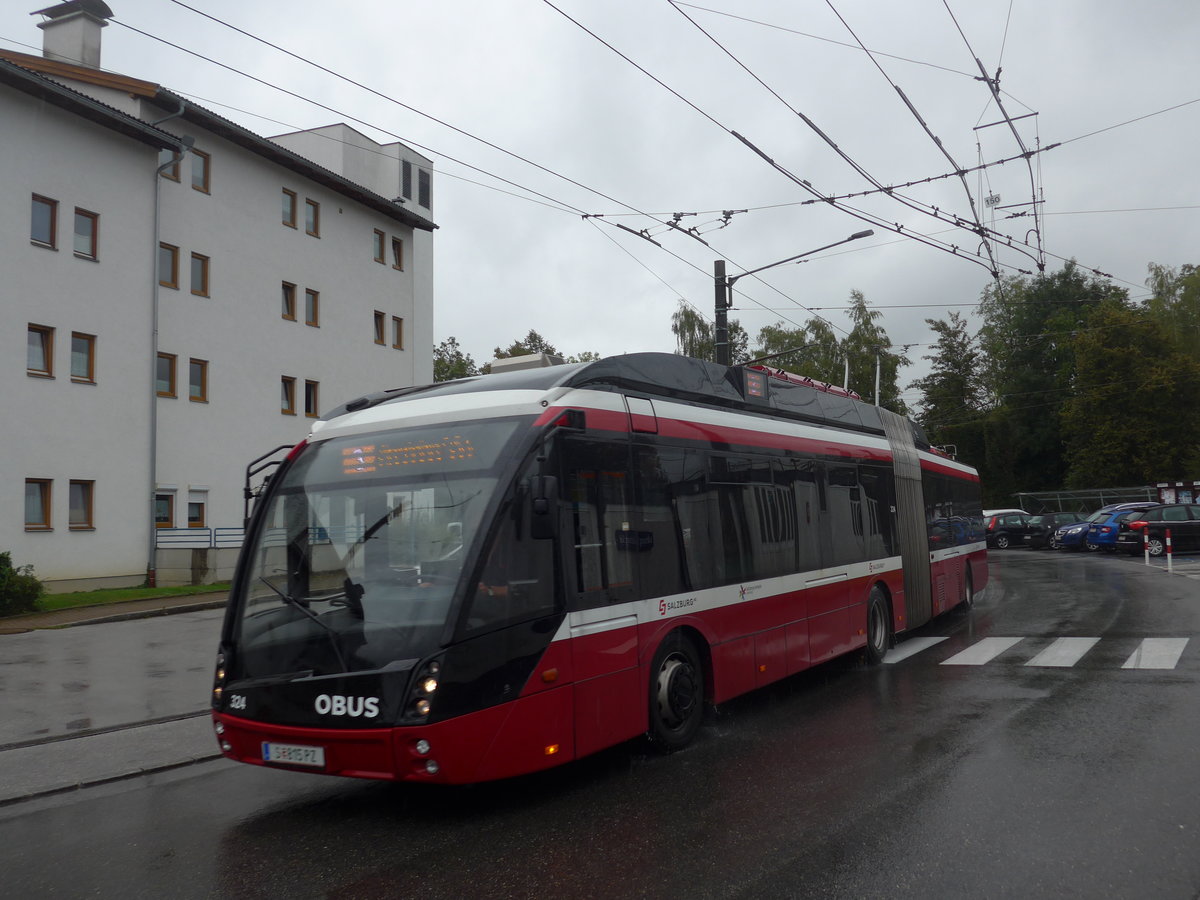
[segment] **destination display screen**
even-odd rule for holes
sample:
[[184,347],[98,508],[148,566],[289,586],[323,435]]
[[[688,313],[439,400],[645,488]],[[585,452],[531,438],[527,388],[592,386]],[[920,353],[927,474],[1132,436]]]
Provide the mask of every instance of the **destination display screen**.
[[345,447],[341,450],[343,475],[367,474],[404,468],[435,465],[441,467],[453,467],[457,464],[469,464],[476,456],[476,447],[470,436],[454,433],[441,436],[399,441],[380,440]]

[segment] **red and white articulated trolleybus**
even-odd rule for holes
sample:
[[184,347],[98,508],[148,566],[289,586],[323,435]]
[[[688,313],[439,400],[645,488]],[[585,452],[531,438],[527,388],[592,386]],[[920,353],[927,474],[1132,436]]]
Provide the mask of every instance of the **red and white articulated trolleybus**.
[[222,751],[236,761],[322,773],[414,782],[467,783],[507,777],[555,766],[644,734],[667,751],[686,746],[701,725],[703,709],[843,654],[860,650],[873,664],[883,657],[894,637],[959,604],[970,604],[988,577],[978,478],[973,469],[931,449],[917,425],[841,391],[772,369],[721,366],[675,355],[651,353],[485,376],[364,396],[325,418],[278,466],[254,504],[223,627],[213,693],[214,724]]

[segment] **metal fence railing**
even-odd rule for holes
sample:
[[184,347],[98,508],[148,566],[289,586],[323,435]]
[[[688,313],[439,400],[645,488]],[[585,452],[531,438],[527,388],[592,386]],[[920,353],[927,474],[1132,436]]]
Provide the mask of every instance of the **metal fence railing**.
[[159,528],[156,533],[156,546],[161,549],[215,549],[238,548],[242,545],[245,530],[240,527],[220,527],[216,528]]

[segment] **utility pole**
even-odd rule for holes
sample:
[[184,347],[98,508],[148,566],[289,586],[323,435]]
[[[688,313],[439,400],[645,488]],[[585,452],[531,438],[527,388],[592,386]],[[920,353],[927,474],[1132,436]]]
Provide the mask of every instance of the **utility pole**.
[[715,317],[715,361],[722,365],[729,365],[729,339],[727,319],[727,313],[732,304],[733,286],[738,279],[777,266],[802,260],[802,258],[845,243],[873,235],[873,230],[865,230],[854,234],[845,239],[763,266],[731,276],[725,276],[725,260],[714,261]]
[[714,261],[715,313],[715,362],[722,365],[728,365],[729,355],[727,313],[729,306],[729,297],[730,287],[727,283],[726,276],[726,261],[719,259]]

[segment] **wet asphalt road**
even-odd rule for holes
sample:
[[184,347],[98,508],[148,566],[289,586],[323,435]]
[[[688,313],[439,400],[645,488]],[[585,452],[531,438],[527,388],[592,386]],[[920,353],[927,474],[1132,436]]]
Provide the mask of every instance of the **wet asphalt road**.
[[[16,897],[621,897],[1198,897],[1200,879],[1200,579],[1145,568],[1128,559],[1016,550],[992,555],[993,585],[971,613],[952,613],[919,630],[879,669],[839,661],[723,706],[689,750],[669,757],[650,756],[636,742],[540,776],[467,789],[425,790],[262,770],[219,760],[0,807],[0,894]],[[205,691],[216,622],[172,616],[188,643],[173,655],[141,657],[172,671],[163,681],[195,679]],[[149,715],[178,711],[172,691],[154,689],[152,701],[128,698],[104,707],[110,719],[143,707]],[[140,623],[120,623],[120,638],[126,653],[138,653]],[[9,704],[10,668],[4,667],[4,704]],[[63,742],[82,749],[98,737]],[[61,715],[78,715],[64,698]]]

